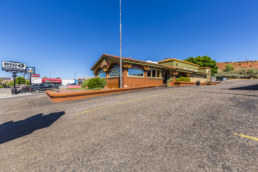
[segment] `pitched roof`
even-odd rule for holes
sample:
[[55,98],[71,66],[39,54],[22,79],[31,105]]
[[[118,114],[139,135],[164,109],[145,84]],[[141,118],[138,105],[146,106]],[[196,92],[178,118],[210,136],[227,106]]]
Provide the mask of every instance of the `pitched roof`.
[[[154,63],[138,60],[133,59],[129,58],[122,57],[123,62],[130,63],[137,63],[143,65],[155,67],[169,69],[176,69],[176,68],[169,66],[164,65],[156,63]],[[91,70],[95,70],[94,69],[100,62],[104,57],[110,58],[118,61],[121,59],[119,58],[121,57],[112,55],[104,54],[99,58],[99,59],[93,66],[91,69]]]
[[[188,69],[179,68],[165,65],[161,64],[154,63],[138,60],[133,59],[129,58],[122,57],[123,62],[135,64],[145,65],[147,66],[159,68],[166,69],[173,69],[179,71],[191,73],[205,74],[205,73],[198,71],[196,71]],[[121,57],[112,55],[104,54],[103,54],[93,66],[91,69],[91,70],[95,70],[93,69],[100,63],[102,59],[106,57],[107,58],[114,59],[112,60],[119,61]],[[185,62],[184,60],[183,62]],[[189,63],[188,61],[187,63]]]
[[162,63],[172,61],[178,61],[184,63],[185,63],[196,66],[201,66],[199,65],[185,61],[179,60],[180,59],[176,59],[172,58],[174,59],[168,59],[161,61],[157,62],[160,63]]

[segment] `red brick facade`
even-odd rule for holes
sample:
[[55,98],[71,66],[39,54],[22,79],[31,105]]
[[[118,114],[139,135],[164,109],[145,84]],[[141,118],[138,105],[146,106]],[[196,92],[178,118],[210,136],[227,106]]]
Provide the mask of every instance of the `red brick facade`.
[[250,68],[254,68],[258,69],[258,61],[245,61],[241,62],[223,62],[217,63],[217,65],[219,68],[219,69],[223,70],[227,68],[225,66],[228,64],[233,64],[235,69],[238,68],[248,68],[246,69]]
[[[124,71],[123,69],[123,87],[129,87],[146,86],[151,86],[149,85],[156,86],[160,86],[163,84],[163,80],[162,78],[156,79],[158,78],[147,78],[147,74],[146,70],[144,73],[144,77],[140,78],[141,77],[132,77],[128,76],[128,72],[126,68]],[[119,79],[118,77],[112,78],[108,78],[108,76],[106,77],[107,81],[107,87],[110,88],[119,88]]]

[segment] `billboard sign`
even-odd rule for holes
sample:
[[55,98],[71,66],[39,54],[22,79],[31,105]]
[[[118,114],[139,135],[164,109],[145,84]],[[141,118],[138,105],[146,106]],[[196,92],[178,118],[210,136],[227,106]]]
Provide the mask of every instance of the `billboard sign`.
[[4,70],[8,72],[25,72],[26,70],[26,64],[18,62],[8,61],[2,61],[2,70]]
[[35,67],[27,67],[26,70],[26,74],[35,74]]
[[31,74],[31,77],[40,77],[40,74]]
[[42,83],[62,83],[62,79],[52,78],[42,78]]

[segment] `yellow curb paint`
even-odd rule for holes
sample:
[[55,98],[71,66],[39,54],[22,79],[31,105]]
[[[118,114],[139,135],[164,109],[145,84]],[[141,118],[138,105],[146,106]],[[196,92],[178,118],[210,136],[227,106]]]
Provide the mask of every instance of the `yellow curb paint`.
[[241,134],[239,134],[235,133],[233,134],[238,136],[247,138],[258,141],[258,138],[245,135]]
[[155,97],[163,95],[166,95],[173,92],[182,91],[191,91],[197,89],[201,89],[199,88],[195,88],[191,89],[187,89],[173,90],[174,91],[164,93],[158,94],[153,95],[139,98],[129,100],[122,102],[120,102],[104,106],[96,108],[91,109],[77,113],[76,114],[76,115],[80,115],[90,112],[98,110],[103,109],[117,105],[122,104],[129,103],[135,101],[144,99],[149,98]]

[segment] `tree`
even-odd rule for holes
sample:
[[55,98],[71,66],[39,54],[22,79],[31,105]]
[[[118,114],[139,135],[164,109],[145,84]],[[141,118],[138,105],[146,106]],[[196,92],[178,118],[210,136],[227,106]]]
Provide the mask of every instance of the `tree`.
[[25,84],[26,81],[24,77],[19,76],[19,77],[16,78],[17,85],[18,84]]
[[26,85],[30,86],[30,81],[28,80],[26,80],[25,84],[26,82]]
[[184,60],[185,61],[196,64],[200,65],[200,67],[210,67],[211,69],[211,75],[213,76],[217,73],[218,67],[216,64],[216,61],[211,59],[209,56],[196,56],[198,57],[193,58],[195,57],[190,57]]
[[233,71],[234,69],[234,65],[232,64],[228,64],[224,67],[226,67],[225,71]]
[[0,78],[0,83],[4,80]]
[[11,87],[12,86],[14,86],[14,81],[9,81],[11,82],[7,82],[7,85]]

